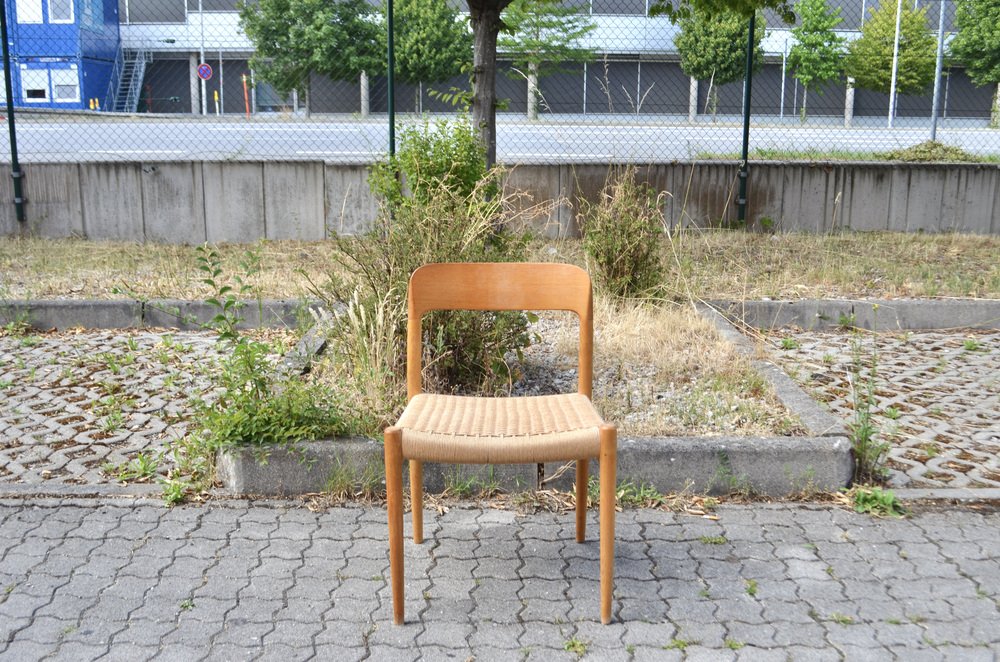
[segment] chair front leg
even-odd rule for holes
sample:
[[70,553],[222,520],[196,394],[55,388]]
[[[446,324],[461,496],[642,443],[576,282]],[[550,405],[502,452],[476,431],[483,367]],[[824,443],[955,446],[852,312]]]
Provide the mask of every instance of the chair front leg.
[[610,623],[612,608],[614,569],[616,486],[617,433],[615,425],[603,425],[600,429],[600,523],[600,574],[601,620],[604,625]]
[[576,465],[576,541],[580,543],[584,542],[586,537],[586,518],[588,502],[588,475],[589,461],[586,459],[578,459]]
[[389,537],[390,575],[394,624],[404,624],[404,567],[403,544],[402,438],[402,432],[399,428],[389,427],[384,431],[384,441]]

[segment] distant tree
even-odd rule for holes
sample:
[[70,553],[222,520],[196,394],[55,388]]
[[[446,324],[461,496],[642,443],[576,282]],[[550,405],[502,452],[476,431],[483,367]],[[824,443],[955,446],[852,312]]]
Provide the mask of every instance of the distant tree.
[[[845,61],[845,68],[847,75],[854,78],[856,87],[888,94],[891,88],[891,83],[896,17],[896,3],[888,2],[877,9],[870,9],[870,17],[863,25],[860,38],[850,43]],[[926,7],[915,11],[910,7],[908,2],[904,2],[901,17],[896,89],[900,94],[922,94],[933,83],[936,54],[936,40],[928,27]]]
[[802,121],[806,119],[808,95],[810,89],[819,89],[825,83],[839,78],[843,71],[844,39],[833,31],[842,21],[839,6],[831,11],[826,0],[799,0],[794,7],[800,23],[790,29],[796,40],[789,53],[788,61],[796,79],[803,85],[804,92],[801,113]]
[[507,30],[499,37],[499,47],[511,56],[515,68],[527,80],[527,115],[529,119],[537,119],[540,98],[538,84],[539,77],[560,71],[566,63],[583,62],[593,59],[595,51],[582,45],[581,40],[596,28],[585,7],[567,5],[561,0],[514,0],[502,15]]
[[304,94],[308,108],[310,74],[317,73],[335,80],[356,81],[364,71],[371,73],[384,70],[385,58],[381,48],[381,31],[376,9],[363,0],[243,0],[240,9],[240,25],[256,49],[249,63],[260,79],[272,85],[279,94],[284,96],[296,90]]
[[766,9],[770,9],[780,16],[785,23],[792,24],[796,21],[792,4],[789,0],[651,0],[649,12],[651,16],[663,15],[668,17],[675,23],[684,18],[689,18],[693,13],[697,12],[707,16],[729,13],[739,14],[748,19],[754,12]]
[[951,54],[963,64],[971,80],[978,86],[996,85],[991,114],[991,126],[995,127],[1000,126],[1000,0],[965,0],[958,4],[955,19],[958,30],[950,45]]
[[472,60],[472,35],[465,20],[448,3],[441,0],[395,0],[394,9],[396,73],[400,80],[417,85],[425,83],[439,83],[458,75],[469,68]]
[[[749,30],[749,18],[732,11],[722,11],[713,15],[696,10],[678,20],[681,31],[674,41],[679,53],[681,68],[685,74],[700,81],[709,81],[705,112],[711,109],[714,117],[718,104],[718,86],[742,79],[745,73],[747,43]],[[761,44],[765,33],[764,18],[758,15],[754,37],[754,71],[759,70],[763,63]]]

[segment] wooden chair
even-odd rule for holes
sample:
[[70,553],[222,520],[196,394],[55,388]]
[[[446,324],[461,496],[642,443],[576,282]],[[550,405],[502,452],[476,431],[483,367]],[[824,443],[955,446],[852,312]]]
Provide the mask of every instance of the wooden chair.
[[[593,330],[592,291],[589,275],[579,267],[561,264],[493,263],[442,263],[425,265],[412,273],[408,293],[407,357],[408,404],[397,423],[384,431],[391,579],[394,623],[404,622],[402,461],[409,461],[414,542],[423,543],[423,491],[422,462],[465,464],[510,464],[576,460],[576,541],[583,542],[585,538],[589,458],[600,458],[600,508],[599,512],[601,621],[610,623],[612,602],[617,435],[615,426],[604,422],[591,403]],[[422,393],[422,315],[437,310],[566,310],[579,315],[579,373],[577,393],[528,397],[495,398],[469,397]]]

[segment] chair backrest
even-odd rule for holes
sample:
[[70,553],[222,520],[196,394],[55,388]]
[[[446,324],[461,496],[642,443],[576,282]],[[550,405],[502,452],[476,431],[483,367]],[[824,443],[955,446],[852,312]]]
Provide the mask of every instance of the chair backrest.
[[408,399],[421,392],[422,352],[421,321],[425,313],[437,310],[524,310],[528,311],[559,310],[575,312],[579,316],[578,392],[590,397],[592,388],[593,317],[591,281],[586,271],[573,265],[553,263],[433,263],[418,268],[410,277],[408,293],[407,360],[407,381]]

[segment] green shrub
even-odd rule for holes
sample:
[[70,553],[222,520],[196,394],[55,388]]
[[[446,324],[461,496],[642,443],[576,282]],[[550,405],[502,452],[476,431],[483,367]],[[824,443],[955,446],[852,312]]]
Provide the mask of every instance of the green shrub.
[[662,195],[657,196],[648,184],[637,182],[635,166],[611,171],[601,192],[598,202],[581,201],[580,223],[583,235],[583,245],[597,286],[612,296],[626,298],[635,298],[652,295],[661,284],[664,273],[660,243],[664,230],[662,210]]
[[[351,366],[365,366],[369,372],[383,369],[372,362],[386,362],[391,374],[380,380],[385,390],[368,401],[392,399],[402,405],[405,356],[405,297],[410,274],[422,264],[449,261],[498,262],[520,261],[525,259],[528,236],[508,230],[506,223],[515,213],[510,200],[500,192],[501,169],[486,169],[485,154],[468,122],[441,123],[403,130],[396,157],[372,168],[371,187],[382,203],[373,230],[363,237],[336,237],[338,268],[318,293],[332,311],[349,301],[351,314],[340,312],[331,327],[331,355],[327,376],[349,372]],[[453,391],[495,392],[514,378],[506,357],[530,345],[527,316],[520,313],[485,313],[448,311],[424,317],[425,379],[430,388]],[[372,321],[382,319],[380,330],[373,333]]]

